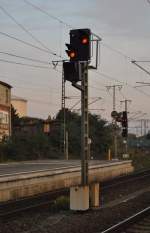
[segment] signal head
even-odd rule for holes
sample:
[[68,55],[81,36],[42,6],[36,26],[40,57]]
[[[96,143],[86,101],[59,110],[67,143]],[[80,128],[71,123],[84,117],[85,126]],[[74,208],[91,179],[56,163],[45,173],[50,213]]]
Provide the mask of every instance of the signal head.
[[74,60],[76,58],[77,54],[75,50],[72,45],[68,44],[65,45],[67,46],[68,50],[66,50],[67,55],[70,57],[70,60]]

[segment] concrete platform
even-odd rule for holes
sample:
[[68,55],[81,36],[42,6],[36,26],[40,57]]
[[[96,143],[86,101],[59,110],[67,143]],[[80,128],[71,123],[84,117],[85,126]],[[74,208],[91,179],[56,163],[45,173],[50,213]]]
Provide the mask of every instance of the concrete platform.
[[[45,161],[37,161],[6,164],[0,164],[0,202],[16,199],[24,197],[31,196],[44,192],[61,189],[62,188],[67,188],[80,185],[81,181],[81,170],[80,161],[75,161],[51,160]],[[89,183],[100,182],[111,179],[118,176],[130,173],[133,171],[133,168],[130,161],[93,161],[95,160],[89,162]]]

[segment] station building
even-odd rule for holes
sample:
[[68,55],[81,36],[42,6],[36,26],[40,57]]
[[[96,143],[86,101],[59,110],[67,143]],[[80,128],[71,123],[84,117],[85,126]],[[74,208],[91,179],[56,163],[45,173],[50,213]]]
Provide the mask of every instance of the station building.
[[4,82],[0,81],[0,139],[1,141],[4,136],[10,136],[11,134],[11,86],[8,84]]

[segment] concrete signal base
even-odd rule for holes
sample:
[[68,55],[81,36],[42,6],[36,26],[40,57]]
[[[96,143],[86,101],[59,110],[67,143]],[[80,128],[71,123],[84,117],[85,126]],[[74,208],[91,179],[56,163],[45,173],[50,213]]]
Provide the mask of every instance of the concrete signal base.
[[70,190],[70,209],[73,210],[84,211],[89,209],[89,186],[78,186],[74,187],[71,187]]
[[[71,210],[80,211],[85,211],[89,209],[91,207],[98,207],[99,205],[99,183],[93,183],[95,184],[91,184],[89,188],[88,184],[87,186],[81,186],[71,187],[70,190],[70,208]],[[89,206],[90,205],[92,206]]]
[[90,207],[99,207],[100,203],[100,190],[99,183],[92,183],[90,186]]

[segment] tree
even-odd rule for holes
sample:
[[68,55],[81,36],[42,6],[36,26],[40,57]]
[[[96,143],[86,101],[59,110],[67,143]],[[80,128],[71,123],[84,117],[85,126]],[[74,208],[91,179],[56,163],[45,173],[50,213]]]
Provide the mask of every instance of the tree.
[[14,105],[11,105],[11,120],[12,134],[14,131],[15,127],[19,125],[20,123],[20,118],[18,114],[16,109],[12,106]]
[[[112,143],[112,125],[107,123],[107,121],[103,119],[98,115],[95,115],[89,114],[89,138],[90,138],[92,142],[91,147],[91,155],[95,158],[101,159],[105,157],[106,159],[106,154]],[[66,130],[68,131],[69,147],[69,155],[76,158],[81,158],[81,116],[78,114],[67,109],[65,109],[66,125]],[[60,110],[55,118],[60,122],[60,126],[56,133],[51,136],[51,140],[55,141],[55,145],[60,143],[60,133],[63,129],[63,118],[64,114],[63,110]],[[63,131],[62,134],[63,136]]]

